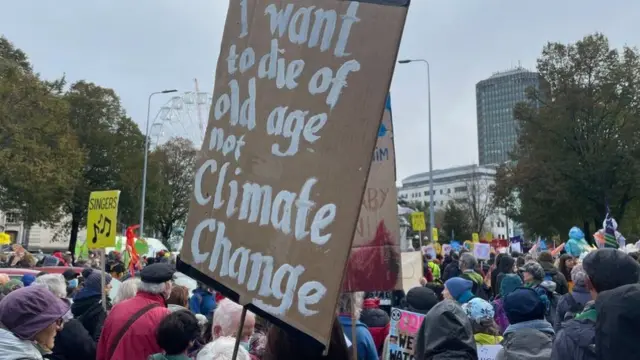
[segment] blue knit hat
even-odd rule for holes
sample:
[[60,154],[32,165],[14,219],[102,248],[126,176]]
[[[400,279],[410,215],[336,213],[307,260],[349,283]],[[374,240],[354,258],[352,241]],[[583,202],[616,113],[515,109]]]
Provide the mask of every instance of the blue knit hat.
[[500,295],[503,299],[509,294],[519,287],[523,287],[523,282],[519,275],[513,274],[505,274],[500,283],[500,287],[499,291]]
[[473,286],[473,282],[469,280],[458,277],[455,277],[450,279],[445,282],[445,286],[448,291],[454,299],[458,299],[464,292],[471,290]]
[[36,278],[34,275],[30,274],[26,274],[22,276],[21,281],[24,285],[26,287],[30,286],[36,279]]
[[[93,270],[87,277],[84,281],[84,287],[93,291],[102,293],[101,271],[97,270]],[[105,273],[105,285],[109,284],[112,279],[111,275]]]

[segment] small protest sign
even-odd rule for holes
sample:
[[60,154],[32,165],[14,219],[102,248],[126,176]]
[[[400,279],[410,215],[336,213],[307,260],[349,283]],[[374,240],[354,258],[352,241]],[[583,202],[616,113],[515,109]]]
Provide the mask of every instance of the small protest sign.
[[388,95],[383,117],[378,132],[377,141],[363,198],[351,252],[343,284],[343,291],[347,292],[364,291],[383,291],[402,288],[400,258],[400,242],[398,236],[400,232],[397,211],[397,193],[395,173],[395,154],[392,133],[391,99]]
[[391,311],[391,321],[390,325],[388,353],[386,357],[391,360],[413,360],[416,343],[417,335],[424,319],[424,315],[408,311],[392,308]]
[[[449,255],[452,249],[452,245],[448,244],[444,244],[443,243],[442,248],[443,255]],[[459,247],[459,244],[458,245]]]
[[490,244],[482,243],[476,243],[473,248],[473,252],[475,257],[479,260],[489,260],[490,258],[491,248]]
[[426,231],[426,229],[425,216],[423,212],[415,212],[411,214],[411,222],[413,231]]
[[[280,326],[296,329],[326,346],[330,340],[336,305],[356,226],[408,7],[408,1],[388,0],[349,1],[335,0],[235,0],[230,2],[217,68],[210,117],[202,148],[198,154],[193,192],[178,269],[192,278],[206,282],[228,297]],[[385,26],[380,26],[380,19],[385,19]]]
[[477,348],[478,360],[494,360],[496,359],[499,352],[502,348],[502,346],[500,345],[478,345]]
[[8,234],[4,232],[0,233],[0,245],[6,245],[11,244],[11,236]]
[[114,247],[116,243],[117,223],[118,206],[120,190],[112,190],[110,191],[101,191],[91,192],[88,206],[87,223],[87,238],[86,243],[89,249],[98,248]]

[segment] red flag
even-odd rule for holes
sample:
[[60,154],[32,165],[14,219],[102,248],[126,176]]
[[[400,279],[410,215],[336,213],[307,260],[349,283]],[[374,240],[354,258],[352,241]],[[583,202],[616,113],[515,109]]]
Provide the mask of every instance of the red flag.
[[129,264],[129,268],[131,276],[135,276],[135,270],[140,267],[139,264],[139,256],[135,248],[135,241],[136,237],[135,232],[141,225],[135,225],[129,226],[126,230],[126,251],[128,251],[130,259]]

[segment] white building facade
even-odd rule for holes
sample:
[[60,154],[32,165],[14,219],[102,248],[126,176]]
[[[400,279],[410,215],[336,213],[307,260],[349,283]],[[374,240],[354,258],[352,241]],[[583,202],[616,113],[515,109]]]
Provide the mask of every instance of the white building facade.
[[[490,208],[492,195],[490,189],[495,182],[496,166],[490,165],[483,166],[475,165],[462,166],[433,171],[433,195],[435,211],[444,210],[449,202],[454,202],[459,205],[466,206],[470,203],[480,211]],[[408,202],[422,202],[429,206],[430,198],[430,174],[426,172],[410,176],[402,181],[402,186],[398,191],[399,198]],[[514,223],[510,220],[507,226],[504,209],[491,209],[484,226],[486,231],[492,233],[494,238],[508,238],[514,236]],[[510,232],[507,234],[507,227]]]
[[[11,238],[12,243],[23,244],[29,250],[33,251],[37,250],[41,250],[45,252],[50,252],[56,250],[64,250],[68,249],[69,239],[69,233],[61,226],[47,227],[40,225],[33,225],[27,234],[25,234],[26,228],[24,224],[20,219],[17,213],[9,211],[4,212],[0,210],[0,232],[6,232]],[[78,235],[78,239],[86,239],[86,229],[81,229]],[[25,240],[25,235],[29,237]]]

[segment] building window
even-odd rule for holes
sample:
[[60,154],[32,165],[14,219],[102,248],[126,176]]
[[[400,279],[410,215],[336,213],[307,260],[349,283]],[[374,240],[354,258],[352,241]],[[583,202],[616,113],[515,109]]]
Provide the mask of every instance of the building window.
[[443,191],[441,188],[440,190],[440,195],[444,194],[443,193]]
[[454,188],[454,192],[456,193],[465,192],[467,191],[467,186],[462,186]]
[[11,224],[16,224],[20,222],[20,221],[19,217],[17,213],[9,212],[5,214],[6,223]]
[[447,189],[447,194],[450,194],[451,193],[451,189]]
[[424,196],[427,196],[428,195],[428,191],[424,191]]

